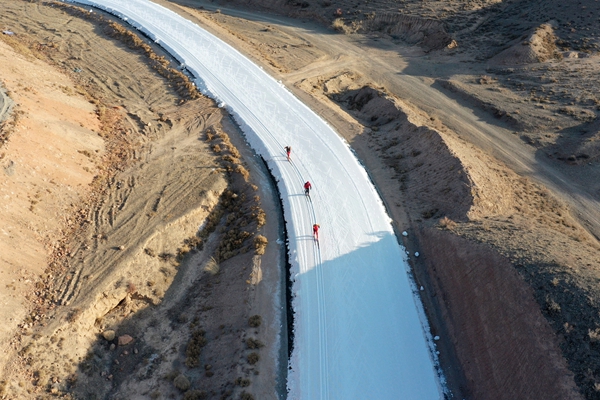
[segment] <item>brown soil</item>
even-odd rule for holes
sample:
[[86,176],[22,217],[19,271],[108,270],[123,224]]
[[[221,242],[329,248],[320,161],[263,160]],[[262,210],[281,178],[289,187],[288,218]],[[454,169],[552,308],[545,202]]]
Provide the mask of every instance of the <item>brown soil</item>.
[[[15,34],[2,36],[1,48],[3,84],[15,105],[2,130],[3,196],[7,201],[0,216],[7,240],[2,241],[3,272],[7,284],[0,289],[3,300],[1,344],[6,356],[2,361],[1,395],[6,398],[62,397],[87,398],[239,397],[242,391],[274,399],[282,389],[281,369],[286,365],[279,353],[286,339],[281,327],[284,313],[272,304],[283,294],[280,248],[260,244],[261,233],[274,243],[279,237],[278,213],[269,185],[258,188],[253,179],[269,182],[246,149],[243,162],[236,146],[243,145],[235,126],[211,100],[200,97],[186,77],[169,65],[169,57],[100,14],[54,3],[16,2],[3,2],[2,24]],[[252,327],[248,322],[252,315],[260,315],[262,324]],[[270,212],[268,228],[264,208]],[[249,357],[258,353],[258,363]]]
[[[238,48],[281,80],[346,138],[369,171],[402,237],[434,332],[448,384],[455,398],[599,398],[600,389],[600,301],[598,259],[600,229],[597,100],[598,29],[590,16],[597,15],[599,3],[460,1],[266,1],[238,0],[220,4],[187,0],[160,3],[195,21]],[[281,249],[272,245],[279,236],[278,210],[265,175],[226,116],[209,99],[191,99],[189,84],[162,62],[160,51],[107,28],[107,23],[46,3],[3,1],[2,26],[17,33],[0,41],[0,78],[15,106],[2,128],[0,191],[5,199],[0,247],[6,286],[0,287],[4,381],[1,388],[9,398],[28,398],[48,392],[80,398],[204,398],[238,398],[245,392],[263,400],[282,394],[282,320],[271,293],[281,302]],[[271,243],[262,258],[253,254],[253,239],[242,232],[263,233]],[[264,227],[251,182],[260,182],[259,195],[268,219]],[[212,256],[219,258],[221,270],[215,277],[203,271]],[[262,324],[256,328],[248,326],[251,315],[262,315]],[[117,339],[127,333],[134,341],[118,347]],[[114,329],[117,338],[107,341],[101,334]],[[216,231],[195,233],[202,223]]]

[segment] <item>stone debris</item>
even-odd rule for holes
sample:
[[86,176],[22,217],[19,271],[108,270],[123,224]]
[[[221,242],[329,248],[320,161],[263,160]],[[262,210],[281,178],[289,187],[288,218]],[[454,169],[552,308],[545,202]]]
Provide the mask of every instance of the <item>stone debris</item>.
[[118,344],[119,346],[123,346],[127,345],[133,341],[133,338],[129,335],[126,334],[126,335],[119,336],[118,340]]
[[102,335],[105,340],[110,341],[114,340],[115,336],[116,335],[114,330],[107,330],[103,332]]

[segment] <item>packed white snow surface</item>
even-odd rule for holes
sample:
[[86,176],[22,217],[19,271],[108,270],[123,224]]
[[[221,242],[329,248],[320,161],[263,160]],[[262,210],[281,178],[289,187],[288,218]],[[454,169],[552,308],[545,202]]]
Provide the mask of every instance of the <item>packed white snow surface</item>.
[[[279,83],[233,48],[198,26],[166,8],[146,0],[76,0],[76,2],[100,8],[124,19],[165,48],[196,78],[196,83],[204,93],[214,98],[232,114],[243,130],[249,143],[266,161],[277,182],[281,195],[289,240],[288,247],[293,284],[294,342],[288,377],[288,399],[318,399],[439,399],[444,397],[443,381],[434,353],[434,346],[416,289],[411,279],[405,249],[399,245],[381,200],[366,172],[347,145],[334,130]],[[309,200],[303,193],[303,183],[310,181],[313,187]],[[319,243],[313,239],[312,225],[320,224]],[[286,159],[284,146],[292,146],[291,162]]]

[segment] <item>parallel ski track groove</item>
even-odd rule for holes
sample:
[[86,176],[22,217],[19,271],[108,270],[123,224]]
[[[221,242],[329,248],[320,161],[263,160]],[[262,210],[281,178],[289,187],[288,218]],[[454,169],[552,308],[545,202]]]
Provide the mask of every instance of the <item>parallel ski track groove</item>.
[[[319,331],[320,339],[319,343],[320,363],[320,394],[321,399],[330,399],[329,390],[327,346],[326,316],[324,300],[325,294],[321,252],[319,245],[315,242],[314,249],[314,260],[316,271],[318,295],[317,301],[319,310]],[[283,149],[285,144],[281,143],[268,127],[243,103],[239,101],[238,106],[244,108],[247,115],[251,115],[256,125],[262,128],[260,133],[257,129],[254,129],[257,135],[265,134],[277,145],[278,149]],[[363,208],[369,224],[370,231],[373,231],[373,224],[369,215],[369,211],[360,192],[353,179],[349,179],[355,190]],[[205,72],[211,75],[214,82],[218,82],[221,86],[221,90],[230,95],[230,98],[236,98],[224,82],[223,82],[206,67]],[[317,223],[316,212],[312,201],[307,208],[312,218],[312,224]],[[290,162],[297,175],[299,180],[303,185],[304,181],[301,171],[293,162]],[[336,160],[344,169],[346,176],[351,176],[339,158],[335,151],[331,151]],[[159,31],[163,34],[169,36],[169,33],[150,23],[151,27]],[[299,117],[301,121],[305,126],[310,127],[310,125],[304,117],[300,115]],[[331,149],[327,142],[320,139],[321,144]],[[263,139],[263,143],[267,148],[272,147]],[[196,56],[189,52],[189,55],[199,61]],[[285,104],[285,100],[276,94]],[[286,168],[281,168],[283,174]],[[249,121],[245,121],[249,126]]]
[[[165,31],[162,27],[170,28],[162,21],[150,22],[150,18],[145,18],[147,25],[143,28],[154,35],[158,32],[162,33],[167,47],[162,46],[177,59],[184,60],[192,60],[196,62],[195,67],[200,66],[198,71],[193,73],[200,79],[211,84],[211,92],[220,94],[213,97],[225,99],[236,106],[230,108],[237,113],[245,117],[237,122],[247,125],[252,128],[253,132],[262,142],[261,146],[265,148],[268,156],[279,153],[283,147],[272,133],[266,126],[243,101],[267,101],[271,104],[272,100],[250,95],[253,89],[259,89],[255,83],[253,87],[246,88],[246,92],[239,97],[233,96],[233,92],[210,70],[211,64],[200,61],[201,54],[196,55],[188,48],[182,48],[175,51],[168,48],[168,43],[177,42],[183,40],[192,41],[190,35],[197,32],[204,36],[196,25],[188,21],[181,25],[186,28],[179,34],[174,34],[170,31]],[[329,389],[327,350],[327,333],[324,328],[326,320],[324,302],[325,294],[324,283],[324,274],[322,266],[323,260],[318,241],[313,241],[313,253],[317,286],[317,305],[319,309],[319,339],[320,370],[319,379],[321,384],[317,390],[321,399],[329,398]],[[317,222],[318,211],[326,213],[320,217],[327,219],[334,218],[338,215],[329,203],[324,202],[322,207],[318,202],[319,211],[315,209],[312,199],[307,199],[304,207],[298,204],[290,185],[293,181],[299,179],[304,184],[303,174],[300,168],[304,166],[301,161],[298,165],[290,161],[291,170],[282,166],[278,168],[282,177],[287,184],[282,184],[288,193],[290,206],[288,212],[292,214],[292,219],[300,217],[304,218],[306,211],[313,224]],[[362,192],[351,174],[348,167],[343,163],[336,152],[331,150],[328,155],[337,162],[336,166],[343,170],[342,175],[338,169],[337,174],[346,176],[357,197],[364,211],[365,221],[370,230],[366,234],[374,233],[374,225]],[[219,73],[233,74],[237,72],[232,66],[231,62],[226,65],[225,60],[225,51],[220,52],[228,46],[218,42],[209,42],[202,48],[192,46],[196,53],[200,50],[217,56],[212,58],[214,68],[214,62],[221,62]],[[329,150],[333,147],[319,135],[320,129],[312,128],[308,122],[315,123],[314,119],[306,118],[303,113],[297,115],[299,121],[290,133],[298,133],[297,129],[303,124],[315,134],[316,142]],[[328,243],[326,255],[332,254],[342,254],[345,249],[341,240],[334,240],[337,233],[333,230],[331,235],[327,235]],[[152,14],[149,10],[150,5],[140,8],[133,5],[122,6],[134,15],[146,16]],[[277,104],[283,107],[295,105],[294,101],[282,96],[276,91],[268,92],[278,100]],[[308,266],[306,250],[297,255],[305,261],[304,266]],[[295,236],[303,230],[302,225],[294,227]],[[134,27],[142,30],[140,23],[132,23]],[[273,117],[277,117],[281,109],[277,109]],[[296,237],[298,249],[302,242]],[[262,102],[262,108],[268,107],[268,103]],[[240,63],[238,68],[244,68],[245,63]],[[105,11],[113,12],[112,7]],[[272,147],[277,143],[277,149]],[[301,220],[295,220],[301,225]],[[278,161],[271,159],[274,164]],[[205,78],[212,77],[212,81]],[[295,171],[297,178],[293,177]],[[184,63],[181,68],[186,68]],[[157,39],[155,43],[161,43]],[[345,215],[344,218],[352,218]],[[375,189],[369,186],[370,190]],[[315,385],[308,385],[309,388]],[[319,122],[314,126],[319,126]],[[292,207],[293,203],[297,207]],[[225,94],[230,97],[222,96]]]
[[[319,343],[320,353],[320,361],[322,366],[321,371],[321,397],[325,399],[329,399],[328,373],[329,369],[327,353],[327,347],[326,314],[325,299],[323,271],[320,246],[317,238],[313,245],[313,250],[316,272],[318,293],[319,315],[319,323],[320,327],[319,331],[320,337]],[[318,223],[312,199],[306,198],[306,205],[312,217],[311,225]],[[298,178],[299,187],[306,182],[299,169],[291,159],[290,163]]]

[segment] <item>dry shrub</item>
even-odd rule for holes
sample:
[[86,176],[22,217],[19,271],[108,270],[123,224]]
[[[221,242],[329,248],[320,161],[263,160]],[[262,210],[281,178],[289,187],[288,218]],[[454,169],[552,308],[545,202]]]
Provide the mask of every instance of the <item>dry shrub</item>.
[[201,353],[202,348],[207,344],[207,340],[204,335],[205,335],[205,331],[200,329],[192,332],[190,340],[186,349],[186,357],[185,364],[190,368],[197,367],[199,363],[199,357]]
[[546,299],[546,311],[550,314],[558,314],[561,312],[561,308],[559,304],[553,299],[548,296]]
[[211,233],[215,230],[218,224],[224,213],[223,209],[220,207],[216,207],[207,218],[204,226],[198,236],[204,240],[206,240]]
[[222,131],[218,131],[217,133],[224,145],[227,149],[228,150],[233,147],[233,146],[229,137],[226,133]]
[[185,375],[181,374],[175,378],[173,382],[175,387],[182,391],[186,391],[190,388],[190,384],[191,385],[189,380]]
[[244,391],[243,391],[240,396],[240,399],[243,400],[254,400],[254,396],[251,394]]
[[34,384],[36,386],[42,386],[46,384],[48,382],[49,376],[47,371],[43,369],[39,370],[35,370],[33,375],[35,379]]
[[235,169],[235,172],[239,173],[247,183],[248,180],[250,175],[248,170],[243,166],[241,165],[237,165]]
[[422,212],[421,215],[424,219],[429,219],[433,217],[438,211],[437,207],[433,209],[427,210]]
[[456,226],[456,222],[455,222],[446,216],[442,218],[441,218],[438,223],[441,228],[451,230],[455,228]]
[[258,353],[257,352],[253,352],[249,354],[248,353],[247,359],[248,363],[252,365],[256,364],[259,361],[260,357]]
[[208,396],[206,392],[197,390],[189,390],[184,394],[183,399],[186,400],[203,400],[208,398]]
[[266,214],[263,209],[259,209],[256,215],[256,219],[258,227],[259,228],[265,225],[266,221]]
[[175,369],[176,370],[172,370],[163,376],[164,379],[172,382],[175,378],[179,376],[180,374],[179,370]]
[[262,323],[262,317],[259,315],[254,315],[250,317],[248,322],[250,327],[259,327]]
[[588,330],[588,334],[590,341],[590,342],[597,343],[595,342],[600,342],[600,328],[597,328],[593,330]]
[[241,387],[245,387],[249,386],[251,382],[250,380],[246,378],[238,377],[234,382],[234,384]]
[[486,75],[482,75],[479,79],[479,84],[483,85],[495,83],[496,81],[496,79]]
[[252,338],[248,338],[246,341],[247,347],[250,349],[259,349],[265,346],[264,345],[260,340],[259,340]]
[[206,129],[206,137],[208,141],[212,141],[214,138],[216,134],[216,129],[212,126],[211,126]]
[[69,323],[72,323],[76,321],[81,314],[82,312],[81,308],[80,308],[77,307],[71,310],[70,310],[66,318]]
[[170,253],[165,252],[160,254],[159,254],[158,258],[162,261],[164,262],[168,262],[174,259],[175,257],[174,255]]
[[229,163],[236,164],[240,160],[234,157],[229,154],[227,154],[222,156],[222,160]]
[[342,18],[337,18],[335,19],[334,19],[331,25],[331,28],[338,32],[345,34],[349,34],[351,33],[351,29],[347,26]]
[[241,155],[237,149],[231,145],[229,150],[232,156],[233,156],[239,159],[241,156]]
[[267,247],[268,242],[267,238],[262,235],[257,235],[254,240],[255,253],[258,255],[261,255],[265,253],[266,245]]
[[218,153],[220,153],[222,151],[221,147],[217,144],[213,145],[212,148],[213,152]]
[[220,269],[220,267],[218,263],[215,259],[214,257],[211,257],[209,261],[207,263],[204,268],[204,271],[209,273],[214,276],[215,275],[219,273]]
[[177,260],[181,262],[190,251],[191,250],[187,245],[186,247],[185,245],[180,248],[177,249]]
[[193,236],[184,240],[184,244],[190,248],[191,249],[197,249],[201,250],[203,246],[203,239],[197,236]]

